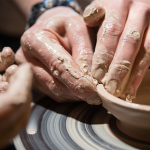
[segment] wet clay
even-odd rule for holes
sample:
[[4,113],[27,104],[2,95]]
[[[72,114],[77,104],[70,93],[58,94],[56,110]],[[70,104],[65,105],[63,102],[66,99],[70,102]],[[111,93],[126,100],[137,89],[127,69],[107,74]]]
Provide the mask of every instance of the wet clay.
[[[56,59],[63,64],[63,65],[68,73],[73,77],[77,79],[81,77],[82,76],[83,76],[82,74],[78,72],[75,68],[72,67],[71,62],[72,60],[67,52],[66,54],[65,51],[63,47],[57,42],[54,39],[53,41],[48,38],[45,36],[44,35],[42,31],[41,32],[35,33],[35,36],[37,40],[41,42],[48,48],[50,53],[51,53],[52,57]],[[53,71],[53,69],[50,70]]]
[[125,87],[127,83],[131,70],[132,67],[130,62],[129,62],[125,60],[123,61],[122,61],[118,64],[116,64],[110,67],[110,68],[104,79],[102,81],[103,85],[104,83],[105,88],[107,91],[108,92],[112,94],[117,97],[122,97],[122,94]]
[[131,38],[132,38],[137,41],[138,40],[140,40],[141,35],[140,37],[140,32],[136,30],[130,30],[132,31],[128,31],[126,36],[130,37]]
[[94,7],[89,7],[91,8],[87,9],[86,10],[84,13],[83,17],[86,18],[92,17],[94,15],[98,13],[98,9]]
[[101,81],[104,77],[105,75],[108,71],[108,67],[111,62],[110,59],[111,61],[114,55],[114,52],[113,51],[109,52],[108,51],[104,45],[100,44],[98,44],[96,48],[96,50],[93,57],[92,70],[92,74],[94,78],[98,80],[99,83],[101,83]]
[[129,78],[128,84],[125,90],[124,91],[124,98],[126,98],[126,101],[131,102],[136,98],[136,90],[134,86],[132,85],[135,79],[141,77],[139,78],[143,78],[144,74],[144,73],[146,70],[144,69],[148,69],[145,67],[149,64],[150,58],[150,57],[149,53],[145,53],[145,54],[140,53],[139,55],[143,55],[141,61],[139,61],[139,62],[134,69],[131,75],[130,76],[130,80]]
[[[48,52],[50,56],[49,60],[50,59],[54,59],[59,63],[59,67],[61,64],[61,68],[64,67],[66,72],[75,79],[78,79],[74,85],[70,82],[70,83],[68,82],[66,77],[59,71],[59,74],[56,69],[53,65],[53,63],[50,67],[49,65],[51,73],[54,75],[67,83],[69,87],[73,85],[73,86],[77,86],[78,91],[81,93],[87,92],[87,91],[91,92],[92,89],[93,93],[90,94],[92,95],[91,100],[93,100],[93,104],[100,104],[101,102],[100,97],[99,99],[95,99],[95,102],[92,97],[95,97],[94,90],[96,91],[96,85],[93,83],[96,83],[95,81],[93,82],[92,77],[88,77],[90,76],[85,73],[89,72],[85,70],[88,68],[88,67],[86,63],[85,64],[86,59],[85,61],[86,58],[78,58],[79,62],[84,61],[84,65],[81,65],[84,71],[82,71],[78,70],[73,67],[73,61],[69,53],[55,40],[51,39],[47,37],[46,36],[43,31],[41,31],[37,33],[34,33],[36,39],[41,43],[46,46]],[[84,99],[79,94],[78,98],[80,96],[81,99]],[[41,56],[41,51],[40,54]],[[66,75],[67,77],[67,74]],[[99,103],[98,102],[99,100]]]
[[98,5],[92,5],[88,7],[87,7],[84,12],[83,15],[83,17],[86,23],[90,26],[98,26],[100,23],[101,19],[104,15],[105,14],[105,10],[101,7]]
[[91,71],[92,61],[91,62],[92,58],[91,57],[93,56],[85,55],[80,55],[76,60],[77,64],[79,65],[81,70],[83,73],[85,78],[86,78],[90,81],[91,81],[93,85],[94,83],[95,87],[98,83],[98,81],[92,77]]

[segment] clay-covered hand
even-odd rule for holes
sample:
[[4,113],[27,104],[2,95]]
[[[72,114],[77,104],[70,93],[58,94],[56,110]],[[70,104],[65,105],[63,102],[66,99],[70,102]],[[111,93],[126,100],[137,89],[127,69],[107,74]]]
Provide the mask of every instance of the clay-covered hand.
[[[32,76],[32,70],[30,65],[29,64],[25,64],[21,66],[20,66],[14,74],[10,79],[9,86],[8,90],[2,93],[0,93],[0,149],[6,145],[9,141],[10,140],[20,132],[25,126],[29,117],[30,109],[30,103],[32,98],[31,96]],[[8,69],[10,70],[8,74],[10,74],[10,71],[12,71],[12,69]],[[4,82],[1,82],[0,85],[2,84]]]
[[34,75],[35,79],[35,86],[58,102],[75,101],[83,100],[91,104],[95,104],[97,105],[101,103],[101,101],[96,92],[96,80],[93,80],[91,76],[91,68],[93,52],[93,48],[94,38],[93,34],[89,28],[85,24],[81,16],[72,9],[67,7],[60,7],[62,6],[48,10],[40,16],[34,25],[24,33],[21,39],[21,47],[18,51],[16,57],[16,62],[19,64],[27,61],[31,63],[33,66]]
[[98,83],[103,83],[107,91],[117,97],[120,97],[130,101],[135,98],[137,90],[150,64],[150,7],[145,3],[135,0],[94,0],[85,10],[83,16],[85,21],[88,26],[93,27],[99,26],[97,37],[97,42],[93,58],[92,65],[92,76],[100,82]]

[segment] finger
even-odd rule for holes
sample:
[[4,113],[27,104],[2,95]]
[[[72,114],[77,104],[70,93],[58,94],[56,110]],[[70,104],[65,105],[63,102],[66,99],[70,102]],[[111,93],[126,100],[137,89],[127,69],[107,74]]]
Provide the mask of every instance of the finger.
[[135,3],[131,8],[129,14],[126,24],[125,28],[120,39],[117,49],[113,62],[112,62],[107,75],[105,79],[104,80],[105,87],[107,91],[114,95],[118,97],[122,97],[122,93],[127,83],[129,76],[131,72],[134,61],[140,48],[144,32],[148,24],[147,17],[148,9],[147,5],[140,3]]
[[0,71],[3,71],[8,67],[14,63],[15,59],[15,55],[11,48],[9,47],[4,47],[1,53],[1,60],[0,67]]
[[[25,64],[25,65],[20,66],[14,75],[11,79],[10,83],[9,88],[7,91],[7,92],[1,94],[0,97],[0,107],[1,105],[0,114],[0,123],[1,121],[0,128],[4,130],[1,130],[0,133],[0,138],[1,136],[3,131],[5,131],[9,128],[14,125],[14,124],[21,116],[25,111],[29,111],[30,108],[31,96],[28,96],[31,94],[32,78],[32,72],[31,67],[29,64]],[[26,107],[27,106],[29,107]]]
[[150,65],[150,45],[149,47],[150,41],[150,26],[149,26],[146,33],[145,32],[145,36],[143,42],[143,43],[138,54],[134,63],[133,67],[129,80],[125,89],[123,93],[123,97],[126,98],[127,101],[132,102],[132,100],[136,98],[136,93],[148,68]]
[[25,41],[25,45],[24,42],[23,42],[22,46],[24,47],[24,51],[25,53],[29,53],[28,45],[26,45],[26,42],[30,43],[32,50],[30,50],[30,54],[31,54],[43,63],[54,76],[59,80],[76,96],[81,99],[99,104],[100,101],[98,96],[96,93],[96,86],[90,82],[84,77],[83,78],[83,74],[80,69],[76,62],[74,61],[73,60],[69,53],[61,46],[56,35],[55,35],[50,31],[39,30],[39,28],[37,24],[31,32],[32,33],[30,39],[25,36],[23,36],[22,41],[24,41]]
[[20,48],[16,55],[16,60],[17,64],[20,64],[29,61],[32,65],[34,76],[35,82],[34,80],[35,86],[35,87],[39,89],[42,92],[54,99],[55,101],[60,102],[75,101],[79,101],[80,99],[76,97],[69,91],[68,90],[58,79],[51,75],[47,68],[41,63],[36,59],[32,57],[32,58],[29,56],[26,57],[28,58],[25,58],[22,52],[22,49]]
[[10,82],[9,81],[12,76],[16,71],[18,68],[18,66],[16,65],[13,65],[9,66],[6,70],[4,75],[2,76],[5,76],[5,77],[3,77],[3,82],[4,80],[4,79],[5,78],[6,82]]
[[[24,129],[27,124],[30,114],[30,102],[32,98],[31,99],[31,95],[28,96],[30,100],[22,107],[18,108],[21,109],[19,108],[23,109],[24,112],[15,120],[14,121],[14,117],[12,121],[13,122],[8,122],[7,120],[7,123],[9,123],[7,128],[2,130],[1,129],[0,137],[1,145],[0,143],[0,148],[2,148],[6,145],[7,145],[9,141],[13,138]],[[19,113],[18,109],[17,108],[17,107],[14,108],[16,109],[12,112],[14,113],[14,111],[18,112]],[[9,109],[12,109],[12,107],[9,107]],[[9,116],[12,117],[12,116],[13,115]]]
[[[115,1],[117,0],[113,1],[110,4],[108,3],[105,4],[106,10],[106,14],[105,19],[102,25],[99,29],[97,36],[97,42],[95,52],[93,57],[92,68],[92,76],[99,81],[99,84],[105,75],[108,71],[109,66],[114,56],[119,40],[120,37],[124,28],[126,20],[128,13],[129,6],[128,1]],[[117,4],[115,3],[118,2]]]
[[95,27],[100,25],[101,21],[101,20],[104,16],[105,14],[105,10],[102,5],[102,1],[95,0],[97,1],[94,1],[89,5],[85,8],[83,15],[84,20],[87,26],[88,25],[90,27]]
[[95,39],[95,35],[93,34],[92,29],[88,28],[83,21],[81,16],[78,16],[75,18],[68,19],[65,25],[66,30],[67,34],[67,37],[71,47],[72,51],[72,58],[76,61],[84,75],[91,75],[91,69],[93,53]]
[[0,93],[1,93],[5,92],[8,88],[9,84],[8,86],[8,82],[1,82],[0,85]]

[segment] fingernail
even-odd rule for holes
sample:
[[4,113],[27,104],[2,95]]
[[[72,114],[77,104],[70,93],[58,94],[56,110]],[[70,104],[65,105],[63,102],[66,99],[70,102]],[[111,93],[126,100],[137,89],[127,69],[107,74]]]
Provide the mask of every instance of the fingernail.
[[92,73],[93,78],[96,79],[100,84],[101,82],[101,81],[105,75],[105,71],[103,69],[99,68],[98,70],[93,70]]
[[108,82],[109,83],[105,85],[105,87],[106,91],[113,95],[117,97],[119,97],[119,96],[121,93],[121,91],[117,89],[118,87],[118,82],[116,80],[112,80]]
[[98,13],[98,9],[93,6],[89,6],[91,7],[86,8],[83,14],[83,18],[88,18],[92,16],[93,16]]

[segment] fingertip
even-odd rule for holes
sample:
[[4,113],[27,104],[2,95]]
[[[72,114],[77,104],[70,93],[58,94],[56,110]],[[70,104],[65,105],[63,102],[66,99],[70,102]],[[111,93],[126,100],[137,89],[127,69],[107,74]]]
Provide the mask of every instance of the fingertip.
[[13,74],[15,73],[18,68],[18,66],[16,65],[11,65],[11,66],[7,68],[5,72],[6,82],[9,82],[10,79]]
[[83,13],[83,18],[85,22],[87,25],[87,26],[91,27],[95,27],[100,25],[101,19],[104,17],[105,13],[104,9],[98,5],[92,5],[94,4],[87,6],[84,12]]
[[4,47],[1,54],[1,58],[3,63],[5,64],[9,64],[10,65],[14,63],[15,59],[15,55],[13,51],[10,47]]

